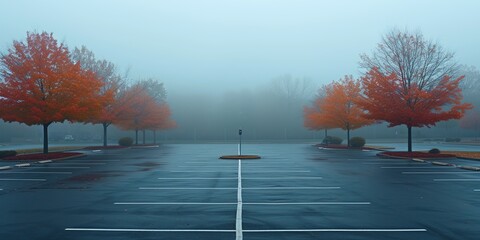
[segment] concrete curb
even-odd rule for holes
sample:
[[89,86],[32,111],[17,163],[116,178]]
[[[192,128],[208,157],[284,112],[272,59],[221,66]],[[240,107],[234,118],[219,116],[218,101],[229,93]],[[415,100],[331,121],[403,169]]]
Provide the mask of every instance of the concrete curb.
[[0,170],[7,170],[15,168],[24,168],[29,167],[35,164],[40,164],[51,163],[55,161],[59,161],[63,160],[76,158],[85,156],[87,154],[82,153],[81,154],[67,157],[62,158],[45,160],[35,161],[27,163],[23,163],[7,166],[0,167]]
[[476,171],[480,171],[480,167],[468,166],[458,166],[459,168],[467,170]]
[[[411,160],[417,162],[425,163],[429,163],[433,165],[442,166],[450,166],[466,170],[475,171],[480,171],[480,167],[470,166],[463,166],[445,162],[437,161],[430,161],[418,158],[413,158],[399,157],[391,156],[383,154],[376,154],[376,156],[381,158],[396,159],[406,159]],[[455,158],[462,159],[472,160],[474,159],[465,158],[461,157],[457,157]]]

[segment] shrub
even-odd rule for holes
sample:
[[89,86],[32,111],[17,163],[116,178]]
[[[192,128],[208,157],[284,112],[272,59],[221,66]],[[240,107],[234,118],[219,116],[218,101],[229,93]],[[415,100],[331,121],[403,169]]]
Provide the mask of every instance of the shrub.
[[133,139],[130,137],[122,137],[124,138],[120,138],[118,142],[120,146],[131,146],[133,143]]
[[430,150],[429,149],[428,153],[435,154],[440,154],[440,150],[438,148],[434,148]]
[[13,150],[3,150],[5,151],[0,151],[0,158],[15,156],[17,155],[17,152]]
[[322,142],[324,144],[341,144],[343,140],[344,139],[342,139],[338,137],[332,136],[328,136],[324,138]]
[[350,146],[353,147],[362,147],[364,146],[366,142],[364,138],[360,137],[352,137],[350,140]]

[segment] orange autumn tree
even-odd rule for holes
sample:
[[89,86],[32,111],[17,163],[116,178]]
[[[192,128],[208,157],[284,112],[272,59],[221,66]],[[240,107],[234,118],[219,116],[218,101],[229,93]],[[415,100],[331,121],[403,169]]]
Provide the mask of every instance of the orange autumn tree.
[[119,99],[121,87],[124,85],[123,79],[116,73],[115,65],[109,61],[103,60],[97,60],[93,52],[89,50],[84,46],[80,48],[75,48],[72,54],[73,60],[81,65],[82,69],[92,71],[103,84],[98,95],[101,106],[99,114],[91,117],[88,122],[95,124],[102,124],[103,130],[103,146],[107,147],[107,130],[110,125],[116,121],[121,113],[125,108],[125,103],[119,103]]
[[321,106],[323,114],[322,118],[330,124],[328,125],[347,131],[347,146],[350,146],[350,131],[373,123],[373,121],[364,117],[364,110],[356,103],[361,97],[361,90],[359,81],[354,80],[352,76],[346,76],[338,82],[331,83],[331,87],[327,88],[326,95]]
[[390,127],[401,125],[406,125],[408,132],[408,151],[412,152],[412,136],[411,131],[412,127],[424,127],[434,126],[436,122],[462,118],[466,110],[471,108],[470,104],[462,103],[462,93],[459,85],[464,77],[456,77],[457,65],[453,60],[453,54],[442,49],[439,45],[424,39],[422,34],[418,33],[413,34],[406,31],[394,30],[386,35],[371,56],[362,55],[361,67],[365,68],[368,72],[361,78],[364,98],[358,103],[366,110],[366,117],[373,120],[387,121]]
[[99,103],[97,94],[102,84],[91,71],[82,70],[79,64],[74,64],[70,58],[68,48],[63,44],[59,44],[51,33],[27,33],[26,42],[15,41],[6,54],[2,54],[0,61],[0,73],[3,79],[0,83],[0,118],[8,122],[18,122],[30,125],[42,125],[44,134],[43,141],[43,153],[48,153],[48,126],[55,122],[63,122],[67,120],[72,122],[85,121],[98,113]]
[[322,130],[326,131],[324,136],[326,140],[327,134],[328,129],[335,128],[334,125],[330,121],[330,119],[327,119],[322,108],[325,98],[326,93],[331,86],[332,85],[326,85],[319,89],[317,96],[311,106],[304,106],[304,126],[309,129],[317,131]]

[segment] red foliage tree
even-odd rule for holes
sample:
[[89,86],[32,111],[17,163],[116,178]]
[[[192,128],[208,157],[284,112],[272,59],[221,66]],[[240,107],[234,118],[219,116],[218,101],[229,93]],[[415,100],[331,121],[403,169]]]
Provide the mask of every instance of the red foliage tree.
[[411,152],[411,128],[414,127],[434,126],[436,122],[452,119],[459,119],[464,115],[465,111],[471,108],[471,105],[467,103],[461,103],[462,97],[461,90],[458,86],[463,77],[452,79],[451,77],[445,76],[437,85],[429,87],[423,87],[412,82],[408,88],[395,74],[384,75],[375,68],[362,77],[362,82],[364,97],[358,103],[367,111],[365,116],[370,119],[385,121],[389,123],[389,127],[400,125],[406,125],[408,129],[409,140],[409,147],[408,151]]
[[459,85],[463,77],[457,78],[451,77],[457,75],[458,66],[453,59],[453,53],[448,52],[434,42],[425,40],[421,33],[410,33],[406,31],[394,30],[384,36],[374,52],[369,56],[363,54],[360,65],[368,72],[362,80],[365,96],[362,104],[368,112],[367,117],[377,120],[389,121],[390,126],[406,125],[408,132],[408,151],[412,152],[412,142],[411,127],[434,126],[436,122],[452,119],[458,119],[462,117],[466,110],[471,108],[471,104],[461,104],[462,96]]
[[1,109],[0,116],[4,121],[24,123],[28,125],[43,125],[44,141],[43,152],[48,154],[48,126],[54,122],[62,122],[66,120],[73,122],[80,121],[85,121],[98,114],[99,103],[97,94],[102,85],[93,72],[82,70],[79,64],[75,64],[70,60],[68,48],[63,44],[58,44],[51,33],[41,32],[43,33],[27,33],[26,42],[14,41],[7,54],[3,54],[0,60],[0,73],[4,80],[0,84],[0,101]]

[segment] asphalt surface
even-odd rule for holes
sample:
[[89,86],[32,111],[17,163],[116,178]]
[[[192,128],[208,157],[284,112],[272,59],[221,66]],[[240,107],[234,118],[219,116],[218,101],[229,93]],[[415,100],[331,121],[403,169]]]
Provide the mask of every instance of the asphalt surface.
[[263,157],[259,160],[218,160],[219,155],[236,154],[237,146],[229,144],[173,144],[147,149],[128,149],[88,152],[85,157],[0,171],[0,239],[206,239],[473,239],[480,239],[480,172],[471,171],[410,161],[377,158],[374,151],[321,150],[307,144],[265,144],[243,145],[243,154],[257,154]]

